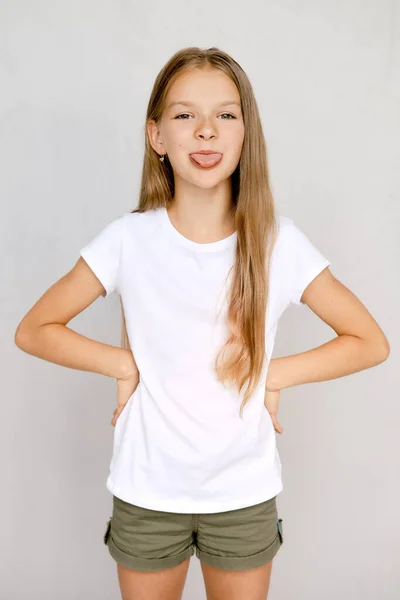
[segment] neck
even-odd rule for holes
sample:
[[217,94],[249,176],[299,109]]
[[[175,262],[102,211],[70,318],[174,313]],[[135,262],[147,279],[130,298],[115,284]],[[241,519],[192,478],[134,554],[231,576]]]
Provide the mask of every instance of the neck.
[[214,189],[202,189],[196,186],[190,186],[192,189],[185,189],[184,194],[179,183],[175,187],[175,194],[167,209],[168,214],[173,225],[186,237],[200,243],[210,243],[227,237],[236,231],[234,209],[232,203],[232,197],[230,181],[226,179],[221,185]]

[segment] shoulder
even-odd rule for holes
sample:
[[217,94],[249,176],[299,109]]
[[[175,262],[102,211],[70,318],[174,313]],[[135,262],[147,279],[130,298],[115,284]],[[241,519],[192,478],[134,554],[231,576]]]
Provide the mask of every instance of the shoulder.
[[128,236],[133,233],[143,231],[144,233],[148,232],[147,224],[153,223],[154,219],[154,210],[150,210],[145,212],[126,212],[121,214],[110,221],[97,231],[95,235],[87,245],[92,247],[97,246],[113,246],[115,249],[125,238],[126,231]]
[[298,232],[298,229],[293,221],[294,220],[287,216],[278,214],[276,218],[276,231],[277,233],[275,245],[275,252],[282,251],[289,245],[291,245],[296,235],[296,229]]
[[277,238],[277,243],[287,250],[301,250],[310,246],[311,240],[304,230],[297,225],[292,218],[284,215],[278,215],[277,220],[277,229],[278,233]]
[[[277,227],[278,233],[276,243],[276,253],[280,258],[293,265],[295,269],[304,269],[309,271],[324,263],[330,263],[321,251],[314,241],[314,236],[310,237],[303,229],[296,225],[293,219],[287,216],[279,215],[277,219]],[[321,232],[319,232],[318,239],[321,235]]]
[[124,222],[123,234],[124,246],[131,248],[135,248],[135,251],[147,249],[160,240],[163,233],[163,226],[162,215],[158,208],[153,208],[143,211],[135,211],[124,214],[123,218]]
[[154,224],[158,222],[160,215],[160,211],[156,208],[148,209],[144,211],[136,211],[136,209],[133,211],[124,213],[121,219],[123,219],[127,227],[134,228],[139,227],[141,228],[146,227],[150,227]]
[[278,235],[278,239],[285,240],[291,236],[297,228],[292,218],[285,215],[278,215],[276,220],[277,224]]

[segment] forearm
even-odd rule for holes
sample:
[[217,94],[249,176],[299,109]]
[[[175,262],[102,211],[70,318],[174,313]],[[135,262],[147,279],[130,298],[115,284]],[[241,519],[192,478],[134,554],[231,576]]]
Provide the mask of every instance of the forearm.
[[25,333],[16,339],[17,346],[27,353],[56,364],[74,369],[92,372],[115,378],[124,377],[137,368],[131,350],[117,347],[99,342],[86,337],[61,324],[46,324],[29,333]]
[[350,335],[340,335],[326,343],[308,351],[293,355],[271,359],[267,377],[267,388],[272,389],[282,389],[307,383],[324,381],[342,377],[371,367],[381,363],[387,358],[386,350],[378,344]]

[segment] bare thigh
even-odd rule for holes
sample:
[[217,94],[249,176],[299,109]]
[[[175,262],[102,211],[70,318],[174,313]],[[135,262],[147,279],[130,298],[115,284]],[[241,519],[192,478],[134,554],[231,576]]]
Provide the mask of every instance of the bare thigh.
[[207,600],[267,600],[272,568],[272,560],[265,565],[248,570],[237,571],[229,570],[223,570],[201,563],[202,571],[206,590]]
[[117,563],[118,578],[122,600],[181,600],[187,573],[189,567],[190,557],[176,567],[170,568],[155,572],[143,572],[127,568]]

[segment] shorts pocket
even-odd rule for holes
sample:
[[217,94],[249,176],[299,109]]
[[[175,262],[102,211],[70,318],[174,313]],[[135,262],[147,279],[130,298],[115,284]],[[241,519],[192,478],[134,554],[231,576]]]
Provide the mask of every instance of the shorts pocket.
[[283,521],[282,519],[278,519],[277,524],[277,528],[279,536],[279,537],[282,544],[284,540],[283,535]]
[[107,523],[106,530],[103,537],[104,543],[105,544],[107,544],[107,541],[109,537],[111,528],[111,517]]

